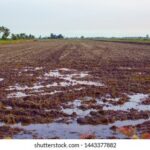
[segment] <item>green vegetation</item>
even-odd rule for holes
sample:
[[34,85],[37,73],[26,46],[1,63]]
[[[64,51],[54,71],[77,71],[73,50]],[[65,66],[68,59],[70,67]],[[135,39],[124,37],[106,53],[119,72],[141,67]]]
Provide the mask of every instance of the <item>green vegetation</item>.
[[145,36],[147,37],[133,37],[129,38],[131,37],[116,38],[93,38],[93,40],[104,41],[105,41],[108,42],[106,41],[111,42],[125,42],[129,43],[127,42],[132,43],[150,43],[150,39],[148,35]]
[[[6,40],[10,33],[10,30],[7,28],[3,26],[0,27],[0,34],[1,36],[0,36],[0,39],[2,39],[2,40]],[[2,35],[1,34],[2,34]]]
[[30,34],[28,35],[24,34],[26,33],[21,33],[19,34],[12,34],[11,37],[12,40],[25,39],[35,39],[35,36]]
[[56,35],[56,34],[51,33],[50,36],[46,37],[41,37],[40,35],[39,39],[64,39],[64,36],[61,34]]
[[5,40],[0,40],[0,44],[15,44],[25,42],[31,41],[32,40],[22,39],[15,40],[9,39]]
[[124,42],[131,43],[142,43],[147,44],[145,43],[150,43],[150,38],[148,34],[144,37],[145,36],[141,37],[86,37],[82,36],[79,38],[80,37],[70,38],[66,38],[66,39],[81,40],[92,40],[97,41],[112,42],[121,42],[126,43]]
[[13,44],[27,41],[35,39],[35,36],[30,34],[28,35],[24,33],[17,34],[13,34],[13,32],[10,37],[10,30],[7,28],[3,26],[1,26],[0,29],[0,44]]
[[12,33],[10,36],[10,30],[7,28],[3,26],[1,26],[0,29],[0,44],[13,44],[22,42],[29,41],[37,39],[41,39],[39,40],[44,39],[42,40],[51,39],[64,39],[64,36],[61,34],[56,35],[56,34],[51,33],[50,36],[44,37],[40,36],[39,38],[35,38],[35,36],[31,34],[27,35],[26,33],[22,33],[16,34]]

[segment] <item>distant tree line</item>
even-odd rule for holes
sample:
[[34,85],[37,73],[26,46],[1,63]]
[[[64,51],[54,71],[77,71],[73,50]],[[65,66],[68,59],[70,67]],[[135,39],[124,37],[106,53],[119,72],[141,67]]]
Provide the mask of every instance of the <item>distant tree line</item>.
[[30,34],[28,35],[24,33],[19,33],[21,34],[11,34],[11,38],[12,40],[23,39],[35,39],[35,36]]
[[[37,38],[34,35],[30,34],[28,35],[25,33],[14,34],[14,33],[11,34],[9,29],[7,27],[1,26],[0,27],[0,39],[4,40],[9,39],[15,40],[22,39],[62,39],[65,37],[61,34],[55,34],[51,33],[49,36],[45,37],[39,36],[41,37]],[[105,37],[84,37],[84,36],[72,38],[75,39],[88,39],[101,40],[105,40],[116,39],[114,40],[122,39],[120,40],[127,39],[136,39],[145,40],[149,40],[150,38],[148,34],[144,37],[120,37],[122,38],[113,37],[109,38]],[[72,39],[70,38],[65,38],[68,39]]]
[[[8,39],[8,38],[13,40],[24,39],[35,39],[35,36],[31,34],[28,35],[24,33],[16,34],[13,33],[11,34],[9,29],[3,26],[0,26],[0,39],[4,40]],[[40,35],[39,39],[62,39],[65,37],[61,34],[58,34],[58,35],[51,33],[50,36],[46,37],[41,37]]]
[[61,34],[58,34],[58,35],[51,33],[50,36],[45,37],[41,37],[40,35],[39,39],[63,39],[65,37]]

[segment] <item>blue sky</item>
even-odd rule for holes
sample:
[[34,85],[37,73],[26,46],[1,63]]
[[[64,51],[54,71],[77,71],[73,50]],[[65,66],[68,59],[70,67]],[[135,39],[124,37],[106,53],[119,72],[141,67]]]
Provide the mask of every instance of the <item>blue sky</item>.
[[82,36],[80,35],[89,36],[145,36],[146,34],[150,34],[150,0],[0,0],[0,26],[4,25],[5,26],[11,29],[12,32],[17,33],[23,32],[35,34],[36,36],[43,35],[48,35],[51,33],[61,33],[67,36]]

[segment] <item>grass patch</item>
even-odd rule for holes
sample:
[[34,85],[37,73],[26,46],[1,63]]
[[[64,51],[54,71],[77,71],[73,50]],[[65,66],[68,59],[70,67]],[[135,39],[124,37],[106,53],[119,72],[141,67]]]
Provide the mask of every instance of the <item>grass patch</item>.
[[102,41],[115,42],[123,42],[126,43],[124,42],[131,43],[150,43],[150,39],[140,38],[101,38],[103,39],[98,39],[96,40]]
[[32,41],[34,40],[0,40],[0,44],[13,44],[22,43]]

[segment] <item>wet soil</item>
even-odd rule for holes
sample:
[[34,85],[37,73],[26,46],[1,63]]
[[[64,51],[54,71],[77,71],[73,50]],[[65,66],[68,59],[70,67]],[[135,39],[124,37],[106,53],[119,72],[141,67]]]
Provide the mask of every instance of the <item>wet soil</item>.
[[[79,41],[56,40],[52,41],[38,41],[18,44],[6,45],[0,45],[0,123],[0,138],[6,138],[8,137],[18,139],[25,138],[57,138],[66,139],[75,138],[77,139],[83,137],[84,133],[89,135],[86,137],[103,138],[128,138],[115,130],[112,130],[112,126],[120,127],[123,126],[131,126],[137,129],[139,137],[142,137],[143,132],[149,133],[149,124],[146,122],[149,121],[150,111],[150,46],[146,45],[128,44],[108,42],[88,41]],[[145,131],[141,131],[143,126]]]

